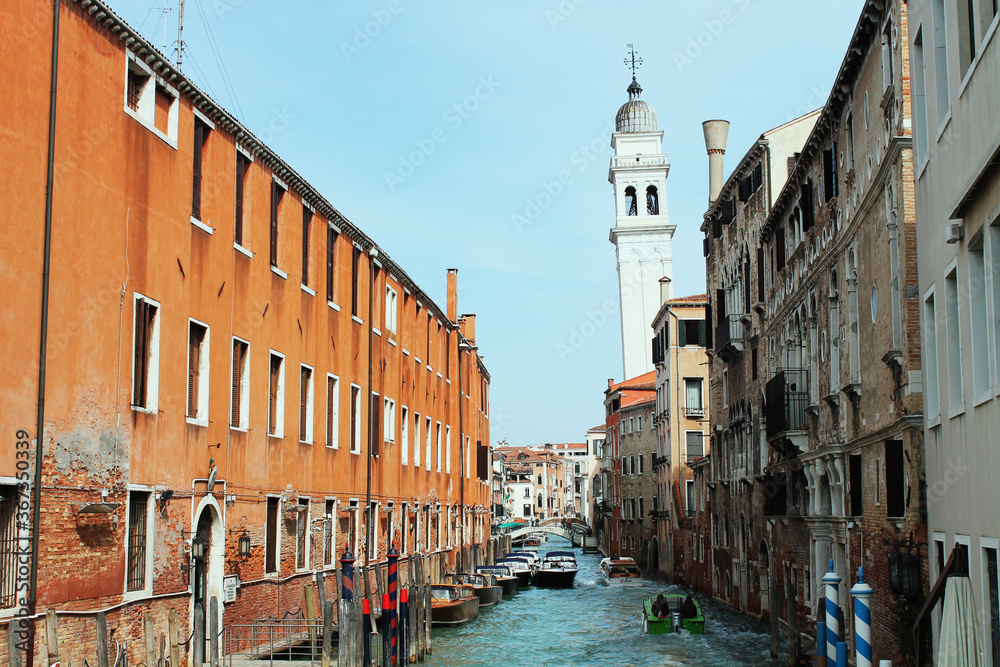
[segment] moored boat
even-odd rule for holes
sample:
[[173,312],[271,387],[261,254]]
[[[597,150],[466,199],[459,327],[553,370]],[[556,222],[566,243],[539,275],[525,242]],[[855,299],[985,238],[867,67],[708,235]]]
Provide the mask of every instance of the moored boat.
[[601,570],[610,585],[623,586],[642,586],[642,575],[634,559],[625,557],[616,559],[608,558],[603,559],[600,563]]
[[578,570],[574,552],[566,551],[553,551],[546,554],[539,568],[535,573],[533,583],[538,586],[563,587],[572,587]]
[[434,584],[432,588],[432,626],[454,626],[466,623],[478,615],[479,607],[479,600],[471,586],[444,584]]
[[657,611],[657,597],[650,597],[643,600],[642,617],[643,629],[644,633],[660,635],[686,630],[692,634],[703,635],[705,620],[700,605],[693,596],[680,594],[664,594]]
[[488,566],[477,566],[476,570],[481,573],[493,575],[497,582],[502,588],[504,596],[511,596],[518,592],[520,581],[518,577],[514,575],[510,568],[502,564]]
[[530,585],[534,571],[530,563],[526,558],[514,557],[505,557],[497,560],[497,564],[507,567],[518,580],[520,586],[526,586]]
[[477,573],[456,573],[447,575],[446,583],[471,586],[479,600],[480,608],[493,606],[502,600],[503,590],[501,586],[496,584],[495,579],[491,574]]

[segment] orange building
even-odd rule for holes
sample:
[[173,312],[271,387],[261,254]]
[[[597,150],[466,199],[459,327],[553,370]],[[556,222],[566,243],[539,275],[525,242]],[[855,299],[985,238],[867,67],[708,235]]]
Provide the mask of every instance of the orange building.
[[[474,315],[457,316],[457,272],[449,270],[446,310],[434,303],[387,254],[298,174],[101,2],[77,0],[49,3],[13,0],[0,5],[3,102],[0,117],[0,156],[8,167],[1,186],[6,214],[0,230],[0,268],[8,286],[0,313],[4,358],[0,371],[0,421],[6,436],[0,446],[0,619],[28,611],[14,554],[29,545],[31,517],[17,508],[19,461],[41,440],[37,608],[57,610],[62,634],[75,637],[63,647],[62,660],[81,664],[97,642],[91,612],[104,611],[118,638],[140,638],[143,612],[152,611],[157,633],[165,632],[168,610],[177,610],[185,637],[195,628],[194,606],[217,597],[221,628],[301,608],[304,585],[335,566],[345,549],[370,562],[383,558],[390,543],[404,555],[401,579],[407,580],[406,557],[415,552],[442,552],[452,563],[489,539],[488,374],[476,350]],[[50,141],[50,76],[58,87]],[[326,594],[336,596],[332,576]]]

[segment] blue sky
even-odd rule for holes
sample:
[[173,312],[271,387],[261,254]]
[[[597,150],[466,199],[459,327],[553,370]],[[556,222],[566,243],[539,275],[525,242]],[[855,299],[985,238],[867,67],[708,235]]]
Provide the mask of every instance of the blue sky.
[[[581,441],[587,429],[604,421],[603,392],[608,378],[623,379],[614,253],[607,234],[614,223],[613,193],[607,179],[613,121],[632,76],[622,61],[631,42],[644,62],[637,77],[657,113],[671,167],[665,200],[674,225],[674,295],[705,292],[700,226],[707,199],[707,162],[700,122],[713,117],[731,120],[726,173],[762,132],[824,104],[863,4],[861,0],[732,0],[616,2],[593,0],[416,2],[411,0],[337,1],[186,0],[184,71],[283,157],[349,219],[373,237],[443,307],[446,267],[459,268],[459,312],[477,314],[477,343],[492,375],[491,438],[517,444]],[[164,17],[149,6],[164,0],[109,0],[123,18],[162,48]],[[176,41],[177,11],[166,14],[168,54]]]

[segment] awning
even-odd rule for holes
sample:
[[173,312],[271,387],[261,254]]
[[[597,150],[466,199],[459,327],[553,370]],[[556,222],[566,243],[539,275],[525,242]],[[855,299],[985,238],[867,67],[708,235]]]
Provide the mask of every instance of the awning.
[[969,576],[962,574],[949,575],[943,606],[937,665],[941,667],[986,667],[985,655],[980,637],[973,592]]
[[509,523],[504,523],[499,525],[500,528],[519,527],[523,526],[521,525],[523,524],[516,522],[507,522]]

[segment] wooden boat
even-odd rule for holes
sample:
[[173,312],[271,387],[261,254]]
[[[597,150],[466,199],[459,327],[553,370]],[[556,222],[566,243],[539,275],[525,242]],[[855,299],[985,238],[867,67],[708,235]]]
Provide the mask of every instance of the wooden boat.
[[697,615],[683,619],[681,612],[681,605],[688,596],[681,594],[663,594],[666,608],[657,615],[653,613],[652,607],[656,600],[656,596],[644,599],[642,614],[643,629],[644,633],[660,635],[687,629],[688,633],[700,635],[704,633],[704,626],[705,620],[699,602],[691,597]]
[[479,600],[471,586],[444,584],[434,584],[432,588],[432,626],[456,626],[467,622],[478,615],[479,607]]
[[553,551],[546,554],[539,568],[535,573],[533,583],[538,586],[563,587],[572,587],[578,570],[574,552],[565,551]]
[[521,549],[510,552],[505,555],[505,558],[519,558],[527,560],[532,569],[537,569],[540,565],[541,560],[536,551],[528,549]]
[[495,579],[491,574],[478,573],[459,573],[446,575],[446,583],[471,586],[479,600],[480,608],[493,606],[502,601],[503,590],[501,586],[497,585]]
[[504,596],[511,596],[518,592],[520,581],[518,577],[514,575],[510,568],[501,564],[490,566],[477,566],[476,570],[481,573],[493,575],[498,585],[501,586]]
[[514,557],[505,557],[497,560],[497,564],[507,567],[518,580],[520,586],[526,586],[530,585],[534,571],[530,563],[526,558]]
[[537,535],[533,534],[528,536],[523,540],[522,545],[524,547],[533,547],[538,548],[543,540]]
[[634,559],[625,557],[617,559],[607,558],[603,559],[600,563],[601,570],[610,585],[623,586],[642,586],[642,575]]

